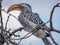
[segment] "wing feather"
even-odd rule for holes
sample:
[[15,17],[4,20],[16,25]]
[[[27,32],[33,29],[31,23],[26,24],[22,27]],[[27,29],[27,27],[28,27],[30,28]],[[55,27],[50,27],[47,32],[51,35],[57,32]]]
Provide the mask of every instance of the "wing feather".
[[42,24],[43,22],[40,18],[38,14],[36,13],[31,13],[33,14],[27,13],[29,14],[25,14],[24,17],[25,17],[30,21],[36,24]]
[[[40,19],[39,15],[37,13],[32,13],[32,14],[26,13],[25,15],[24,13],[21,13],[18,18],[22,24],[24,24],[25,26],[29,24],[31,25],[32,22],[33,24],[36,24],[38,26],[38,25],[42,25],[44,22]],[[47,28],[47,26],[45,24],[43,27]],[[26,21],[25,19],[27,19]],[[28,22],[31,22],[31,23]],[[24,18],[26,18],[24,19]],[[28,20],[28,21],[27,21]]]

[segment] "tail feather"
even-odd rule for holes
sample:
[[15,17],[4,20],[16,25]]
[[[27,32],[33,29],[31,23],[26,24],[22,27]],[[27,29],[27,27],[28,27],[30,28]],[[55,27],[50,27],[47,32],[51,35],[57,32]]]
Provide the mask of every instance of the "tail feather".
[[42,39],[45,44],[46,45],[51,45],[50,41],[46,38],[45,38],[43,39]]

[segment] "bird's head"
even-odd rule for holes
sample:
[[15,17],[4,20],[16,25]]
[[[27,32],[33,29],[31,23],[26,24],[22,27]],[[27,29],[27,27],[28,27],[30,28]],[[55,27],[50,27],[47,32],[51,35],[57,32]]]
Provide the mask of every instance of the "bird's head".
[[23,3],[19,3],[21,4],[15,4],[10,6],[7,11],[8,12],[15,10],[22,11],[32,11],[31,6],[29,4]]

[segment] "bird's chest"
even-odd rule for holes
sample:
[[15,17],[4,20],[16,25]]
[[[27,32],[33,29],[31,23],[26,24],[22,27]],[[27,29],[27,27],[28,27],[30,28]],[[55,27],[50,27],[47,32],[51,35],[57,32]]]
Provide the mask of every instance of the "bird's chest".
[[34,29],[33,28],[25,26],[24,30],[28,32],[30,32]]

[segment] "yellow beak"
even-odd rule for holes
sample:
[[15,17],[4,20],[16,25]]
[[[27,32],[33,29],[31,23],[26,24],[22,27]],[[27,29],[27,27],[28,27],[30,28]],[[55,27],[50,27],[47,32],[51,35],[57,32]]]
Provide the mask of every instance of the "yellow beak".
[[23,9],[23,7],[17,4],[13,4],[15,5],[12,5],[8,8],[7,13],[11,11],[16,10],[22,11]]

